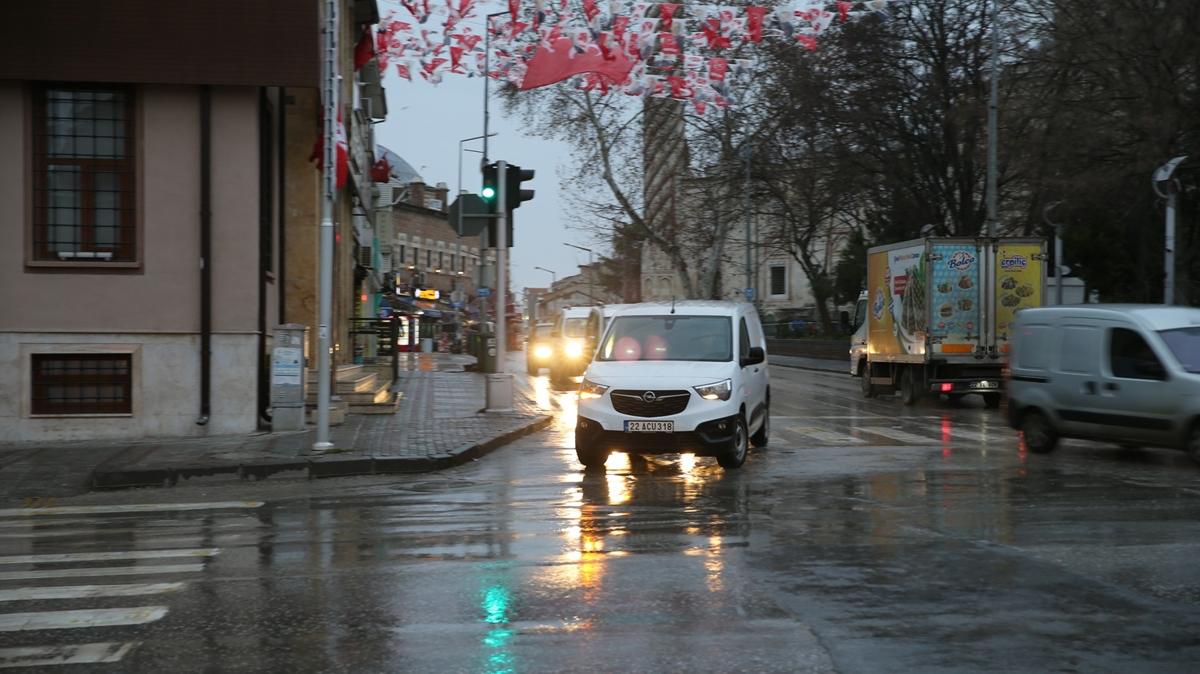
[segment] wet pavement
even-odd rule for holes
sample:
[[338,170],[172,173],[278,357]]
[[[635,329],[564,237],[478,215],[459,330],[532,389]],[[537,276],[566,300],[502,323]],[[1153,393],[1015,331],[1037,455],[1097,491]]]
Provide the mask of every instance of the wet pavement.
[[97,494],[59,501],[53,508],[0,511],[0,665],[45,663],[40,671],[189,672],[1194,672],[1200,660],[1200,471],[1181,453],[1069,442],[1050,456],[1026,455],[998,412],[976,400],[903,407],[891,396],[866,402],[846,375],[779,368],[773,374],[773,440],[739,471],[724,472],[710,459],[671,455],[644,460],[615,455],[604,473],[584,473],[573,457],[573,395],[549,390],[544,377],[530,381],[534,399],[557,419],[555,425],[473,463],[436,474],[210,485]]

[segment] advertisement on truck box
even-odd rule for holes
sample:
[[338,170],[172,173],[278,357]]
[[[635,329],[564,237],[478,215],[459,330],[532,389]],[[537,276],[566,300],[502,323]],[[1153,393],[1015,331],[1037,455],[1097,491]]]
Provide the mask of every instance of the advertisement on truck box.
[[980,302],[981,270],[983,266],[978,245],[973,242],[938,242],[931,245],[931,307],[932,311],[930,332],[933,351],[948,354],[972,353],[978,343],[982,327]]
[[870,251],[868,258],[869,311],[868,316],[870,350],[875,355],[923,355],[928,324],[927,261],[923,242],[888,250]]
[[1002,242],[997,246],[995,255],[996,323],[996,345],[1001,353],[1008,353],[1009,329],[1019,311],[1024,308],[1041,306],[1043,302],[1044,286],[1043,254],[1044,244],[1040,242]]

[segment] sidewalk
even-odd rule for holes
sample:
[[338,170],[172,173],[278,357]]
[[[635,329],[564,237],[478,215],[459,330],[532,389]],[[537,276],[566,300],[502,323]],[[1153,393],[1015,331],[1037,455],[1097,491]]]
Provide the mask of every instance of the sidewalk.
[[348,415],[345,423],[331,428],[332,451],[320,456],[310,453],[316,429],[283,433],[262,433],[204,438],[21,444],[0,445],[0,499],[50,497],[81,493],[90,488],[175,485],[180,479],[219,474],[258,479],[283,471],[310,478],[435,470],[467,462],[522,435],[544,428],[551,422],[550,410],[540,410],[521,385],[514,386],[514,410],[510,413],[485,413],[484,374],[463,371],[475,359],[470,356],[439,354],[405,354],[400,375],[392,388],[402,395],[398,412],[387,415]]
[[817,358],[768,354],[768,364],[785,367],[839,373],[849,375],[849,358],[837,360]]

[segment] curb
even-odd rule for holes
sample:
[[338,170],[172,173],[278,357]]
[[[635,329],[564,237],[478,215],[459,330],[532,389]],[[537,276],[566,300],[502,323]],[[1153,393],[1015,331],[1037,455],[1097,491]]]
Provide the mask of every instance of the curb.
[[235,475],[243,480],[251,479],[260,480],[281,472],[304,472],[308,479],[384,474],[429,472],[457,466],[480,458],[491,452],[524,436],[548,427],[553,421],[552,415],[538,415],[516,429],[474,443],[463,445],[451,452],[427,457],[411,458],[382,455],[377,456],[331,455],[312,457],[268,459],[255,462],[184,466],[171,468],[93,469],[89,486],[93,489],[116,489],[140,487],[168,487],[177,485],[180,479],[218,475]]
[[835,374],[848,374],[848,365],[845,370],[841,369],[836,370],[802,365],[768,361],[768,365],[778,367],[782,367],[792,369],[799,369],[808,371],[821,372]]

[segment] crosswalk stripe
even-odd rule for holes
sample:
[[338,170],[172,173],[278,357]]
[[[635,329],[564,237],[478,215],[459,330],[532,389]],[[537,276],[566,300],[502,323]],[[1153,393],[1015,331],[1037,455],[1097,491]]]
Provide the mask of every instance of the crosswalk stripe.
[[939,444],[940,440],[913,434],[893,428],[885,427],[879,427],[863,426],[858,429],[864,432],[882,436],[888,438],[902,442],[908,443],[925,445],[930,444]]
[[138,513],[230,509],[255,509],[265,504],[260,501],[225,501],[223,502],[107,505],[79,506],[57,506],[38,508],[0,509],[0,517],[23,517],[61,515]]
[[807,436],[822,442],[833,444],[865,444],[864,440],[847,434],[821,430],[814,427],[791,427],[787,430]]
[[168,583],[103,585],[58,586],[46,587],[29,587],[10,590],[0,590],[0,602],[38,600],[75,599],[106,597],[126,597],[168,593],[182,590],[187,584],[180,582]]
[[136,646],[137,642],[100,642],[94,643],[67,645],[0,648],[0,668],[11,668],[58,665],[111,663],[118,662]]
[[15,572],[0,572],[0,581],[21,580],[29,580],[51,578],[121,576],[148,574],[193,573],[204,572],[204,563],[194,564],[160,565],[150,565],[126,567],[102,567],[40,570]]
[[85,628],[144,624],[156,621],[165,616],[168,610],[166,606],[143,606],[128,608],[90,609],[0,614],[0,632]]
[[9,564],[67,563],[76,562],[131,560],[170,558],[212,557],[218,555],[220,550],[216,548],[199,549],[132,550],[128,551],[22,555],[12,556],[0,556],[0,565]]

